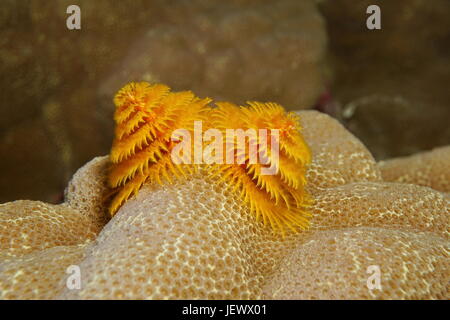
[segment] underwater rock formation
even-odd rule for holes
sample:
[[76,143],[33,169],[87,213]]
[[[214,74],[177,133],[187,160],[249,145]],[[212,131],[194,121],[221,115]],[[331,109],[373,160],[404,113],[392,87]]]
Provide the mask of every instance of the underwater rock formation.
[[[24,251],[17,251],[14,256],[0,262],[0,297],[4,299],[21,298],[119,299],[170,298],[236,299],[257,298],[277,299],[342,298],[383,298],[448,299],[449,263],[448,257],[450,200],[442,192],[423,186],[383,181],[379,167],[363,144],[332,118],[314,111],[300,111],[302,132],[313,154],[312,163],[307,173],[310,190],[316,200],[312,209],[313,216],[309,230],[281,237],[254,220],[246,205],[224,186],[214,184],[201,170],[189,179],[162,185],[146,184],[135,197],[126,202],[99,233],[98,226],[104,224],[107,207],[104,203],[108,195],[105,171],[109,165],[108,157],[95,158],[76,173],[66,191],[66,203],[54,208],[54,215],[59,216],[68,209],[75,216],[91,223],[91,230],[83,223],[75,224],[72,236],[48,232],[44,247],[40,237],[18,236],[33,234],[33,223],[24,223],[23,216],[45,216],[46,204],[36,208],[35,214],[26,214],[24,203],[7,203],[0,206],[1,226],[15,225],[18,232],[2,239],[0,257],[7,253],[9,239]],[[80,266],[82,283],[80,290],[70,290],[65,286],[66,268],[71,265]],[[372,265],[380,266],[382,290],[367,288],[367,268]],[[92,233],[86,234],[88,229],[99,235],[92,241]],[[43,219],[42,226],[55,222]],[[431,155],[427,161],[434,161]]]
[[[330,88],[334,103],[341,106],[341,116],[347,128],[360,138],[377,160],[409,155],[436,147],[450,144],[450,127],[447,122],[450,117],[450,91],[447,86],[450,81],[450,19],[450,0],[420,0],[412,1],[392,0],[388,1],[378,0],[321,0],[321,10],[326,21],[333,77]],[[381,12],[381,30],[368,30],[366,26],[366,10],[369,5],[379,5]]]
[[325,24],[314,0],[285,0],[273,2],[236,0],[224,2],[199,0],[186,2],[174,2],[169,6],[160,8],[157,19],[162,22],[149,24],[147,28],[129,49],[125,58],[111,71],[111,75],[100,88],[108,103],[111,96],[126,83],[140,78],[146,81],[166,83],[176,90],[189,88],[201,96],[208,96],[216,100],[232,101],[241,104],[248,100],[276,101],[290,109],[302,109],[312,107],[323,89],[327,37],[325,31]]
[[[76,169],[93,157],[109,152],[113,123],[110,119],[114,108],[110,97],[124,84],[131,81],[157,79],[166,83],[176,90],[192,89],[202,95],[206,91],[210,97],[238,101],[246,98],[277,101],[296,109],[311,107],[322,89],[323,67],[327,41],[324,22],[313,0],[283,0],[269,3],[259,0],[210,1],[206,0],[180,1],[151,0],[93,1],[85,0],[52,2],[41,0],[25,1],[3,0],[0,5],[0,72],[3,76],[0,80],[0,154],[9,156],[0,158],[0,202],[24,198],[56,203],[61,200],[63,189]],[[69,4],[78,4],[81,9],[81,30],[73,31],[66,29],[66,9]]]

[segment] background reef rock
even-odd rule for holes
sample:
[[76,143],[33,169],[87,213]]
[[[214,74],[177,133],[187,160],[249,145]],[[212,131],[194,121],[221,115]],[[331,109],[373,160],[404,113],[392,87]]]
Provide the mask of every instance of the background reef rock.
[[[450,143],[450,89],[450,0],[391,0],[387,1],[373,0],[330,0],[322,2],[321,8],[327,23],[330,53],[334,75],[330,88],[332,99],[329,103],[332,114],[341,118],[349,129],[359,137],[374,155],[378,159],[407,155]],[[366,8],[371,4],[378,4],[381,9],[381,30],[371,31],[366,28]]]
[[420,153],[405,157],[391,159],[377,163],[384,180],[405,183],[411,183],[430,187],[436,190],[444,192],[450,192],[450,146],[444,146],[446,147],[436,148],[431,151]]
[[[62,191],[75,170],[95,156],[108,153],[112,139],[112,98],[116,90],[130,80],[162,81],[176,90],[190,89],[200,96],[237,102],[254,99],[278,101],[290,109],[314,107],[335,117],[361,139],[377,160],[407,155],[450,143],[450,91],[447,86],[450,81],[450,0],[392,0],[388,1],[370,0],[283,0],[277,1],[249,0],[216,1],[110,0],[86,1],[2,0],[0,4],[0,188],[0,202],[18,199],[33,199],[56,203],[62,200]],[[82,9],[82,31],[69,31],[66,27],[66,6],[77,3]],[[382,30],[370,31],[366,28],[366,8],[370,3],[381,6]]]
[[[245,1],[217,1],[203,0],[187,1],[139,0],[111,1],[107,0],[85,1],[3,0],[0,4],[0,145],[0,202],[18,199],[34,199],[56,202],[62,199],[62,190],[75,170],[94,156],[108,153],[112,138],[112,97],[117,89],[132,80],[162,81],[177,90],[190,89],[199,95],[239,102],[249,99],[275,100],[291,108],[307,108],[312,106],[322,90],[327,37],[324,22],[313,0],[283,0],[269,3],[261,0]],[[70,32],[66,27],[66,7],[71,4],[78,4],[81,8],[82,30]]]
[[[249,298],[284,299],[448,299],[450,294],[448,284],[450,262],[448,258],[450,201],[443,192],[429,188],[436,186],[447,193],[449,185],[436,184],[431,176],[443,176],[448,169],[439,162],[449,156],[449,148],[417,157],[432,164],[433,171],[417,164],[417,159],[403,159],[411,164],[410,170],[421,174],[409,175],[408,184],[395,182],[397,177],[381,174],[379,166],[361,142],[334,119],[315,111],[300,111],[304,136],[313,154],[313,162],[307,173],[309,187],[315,199],[311,228],[296,234],[290,233],[284,239],[257,221],[241,199],[221,185],[215,184],[201,171],[188,179],[165,185],[145,184],[137,195],[125,203],[109,222],[104,219],[105,206],[104,199],[107,194],[105,169],[109,164],[109,157],[97,157],[77,171],[66,190],[66,201],[60,205],[51,205],[35,201],[17,201],[0,205],[0,228],[7,229],[14,225],[14,232],[0,232],[0,294],[0,299],[34,298],[91,299],[241,299]],[[69,290],[65,284],[67,267],[75,264],[81,268],[81,290]],[[368,290],[367,285],[367,267],[373,265],[380,266],[382,290]],[[70,232],[60,233],[66,225]],[[384,167],[383,172],[388,173],[390,167]],[[40,229],[31,228],[41,223]]]

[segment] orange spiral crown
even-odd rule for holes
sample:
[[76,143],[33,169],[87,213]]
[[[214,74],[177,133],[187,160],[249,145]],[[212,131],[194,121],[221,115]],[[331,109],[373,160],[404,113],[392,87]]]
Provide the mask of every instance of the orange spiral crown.
[[[307,208],[311,205],[312,199],[305,190],[306,180],[305,176],[307,166],[311,160],[311,153],[300,132],[299,116],[292,112],[286,113],[283,107],[274,103],[248,102],[249,106],[241,107],[227,102],[223,103],[217,103],[218,107],[213,113],[213,127],[220,129],[226,137],[225,150],[233,150],[234,163],[209,166],[212,174],[219,177],[218,182],[224,182],[247,203],[258,220],[262,218],[264,224],[270,224],[273,229],[284,234],[286,227],[295,232],[308,227],[310,215]],[[263,144],[260,137],[246,137],[245,149],[232,137],[226,134],[227,129],[254,129],[255,133],[261,129],[272,130],[277,128],[279,135],[276,141],[267,139],[269,143]],[[263,162],[252,163],[249,154],[251,144],[255,145],[259,155],[262,155]],[[271,144],[276,142],[279,146],[277,157],[278,161],[273,160]],[[272,165],[276,168],[273,174],[263,174],[262,169]]]
[[146,181],[162,183],[164,180],[171,181],[173,176],[177,177],[185,175],[186,170],[191,171],[191,167],[174,164],[171,158],[171,152],[176,144],[171,138],[173,131],[181,128],[192,131],[194,120],[203,120],[207,105],[211,100],[207,98],[203,99],[197,98],[191,91],[171,92],[168,86],[160,84],[151,85],[145,82],[127,84],[117,93],[114,99],[116,107],[114,118],[116,124],[115,137],[110,154],[112,166],[109,176],[109,185],[114,188],[120,187],[111,204],[109,210],[112,216],[123,203],[139,190]]

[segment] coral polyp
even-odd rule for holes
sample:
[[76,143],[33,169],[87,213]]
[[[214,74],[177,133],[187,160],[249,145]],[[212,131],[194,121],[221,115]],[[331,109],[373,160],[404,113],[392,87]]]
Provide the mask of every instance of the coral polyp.
[[[296,232],[300,229],[306,229],[309,224],[309,217],[308,208],[312,203],[312,199],[305,189],[306,183],[306,169],[311,160],[311,153],[301,134],[301,129],[298,116],[294,113],[285,111],[283,107],[275,103],[248,102],[248,106],[239,106],[229,103],[217,103],[218,108],[213,111],[213,126],[221,130],[226,136],[225,144],[226,156],[234,158],[232,163],[211,165],[210,169],[213,175],[219,177],[218,182],[224,182],[248,204],[251,212],[255,214],[257,221],[261,219],[265,225],[270,224],[274,231],[281,232],[284,236],[286,227]],[[225,133],[231,129],[242,129],[247,133],[244,144],[240,143],[236,137]],[[259,157],[257,162],[251,160],[252,147],[256,150]],[[262,138],[260,133],[271,132]],[[272,172],[263,172],[269,168],[273,168]]]
[[172,177],[178,177],[184,175],[186,170],[190,171],[191,167],[172,163],[171,152],[176,144],[171,138],[172,132],[177,129],[193,130],[194,120],[202,120],[210,98],[201,99],[197,97],[190,91],[176,92],[171,92],[168,86],[160,84],[151,85],[145,82],[127,84],[117,93],[114,99],[116,107],[114,118],[116,124],[115,137],[110,154],[112,165],[109,175],[109,186],[118,190],[111,204],[109,210],[112,216],[123,203],[139,190],[146,181],[161,183],[165,180],[172,181]]

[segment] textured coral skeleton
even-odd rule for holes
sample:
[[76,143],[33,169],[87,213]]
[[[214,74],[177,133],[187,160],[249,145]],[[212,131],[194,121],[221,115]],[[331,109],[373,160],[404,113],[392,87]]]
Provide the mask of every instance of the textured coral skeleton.
[[[95,158],[75,174],[67,189],[65,203],[55,206],[33,201],[0,204],[0,295],[2,299],[28,298],[39,299],[244,299],[250,298],[283,299],[449,299],[449,221],[450,207],[447,184],[435,184],[448,174],[449,147],[419,157],[429,165],[419,167],[414,164],[416,160],[403,159],[404,172],[410,170],[408,184],[383,180],[379,167],[362,143],[329,116],[312,111],[300,111],[302,133],[313,154],[311,165],[307,169],[308,189],[314,197],[311,226],[307,231],[289,234],[284,238],[275,235],[249,215],[248,206],[224,185],[216,184],[201,169],[191,178],[168,185],[144,184],[138,195],[124,204],[109,222],[104,200],[107,188],[108,157]],[[70,290],[65,286],[67,266],[79,265],[82,272],[82,290]],[[368,290],[367,285],[367,265],[380,265],[382,290]],[[43,229],[43,226],[72,226],[71,233],[61,233],[58,228]],[[383,178],[389,178],[388,167],[383,167]],[[91,224],[94,234],[85,232]],[[439,191],[430,187],[440,185]]]

